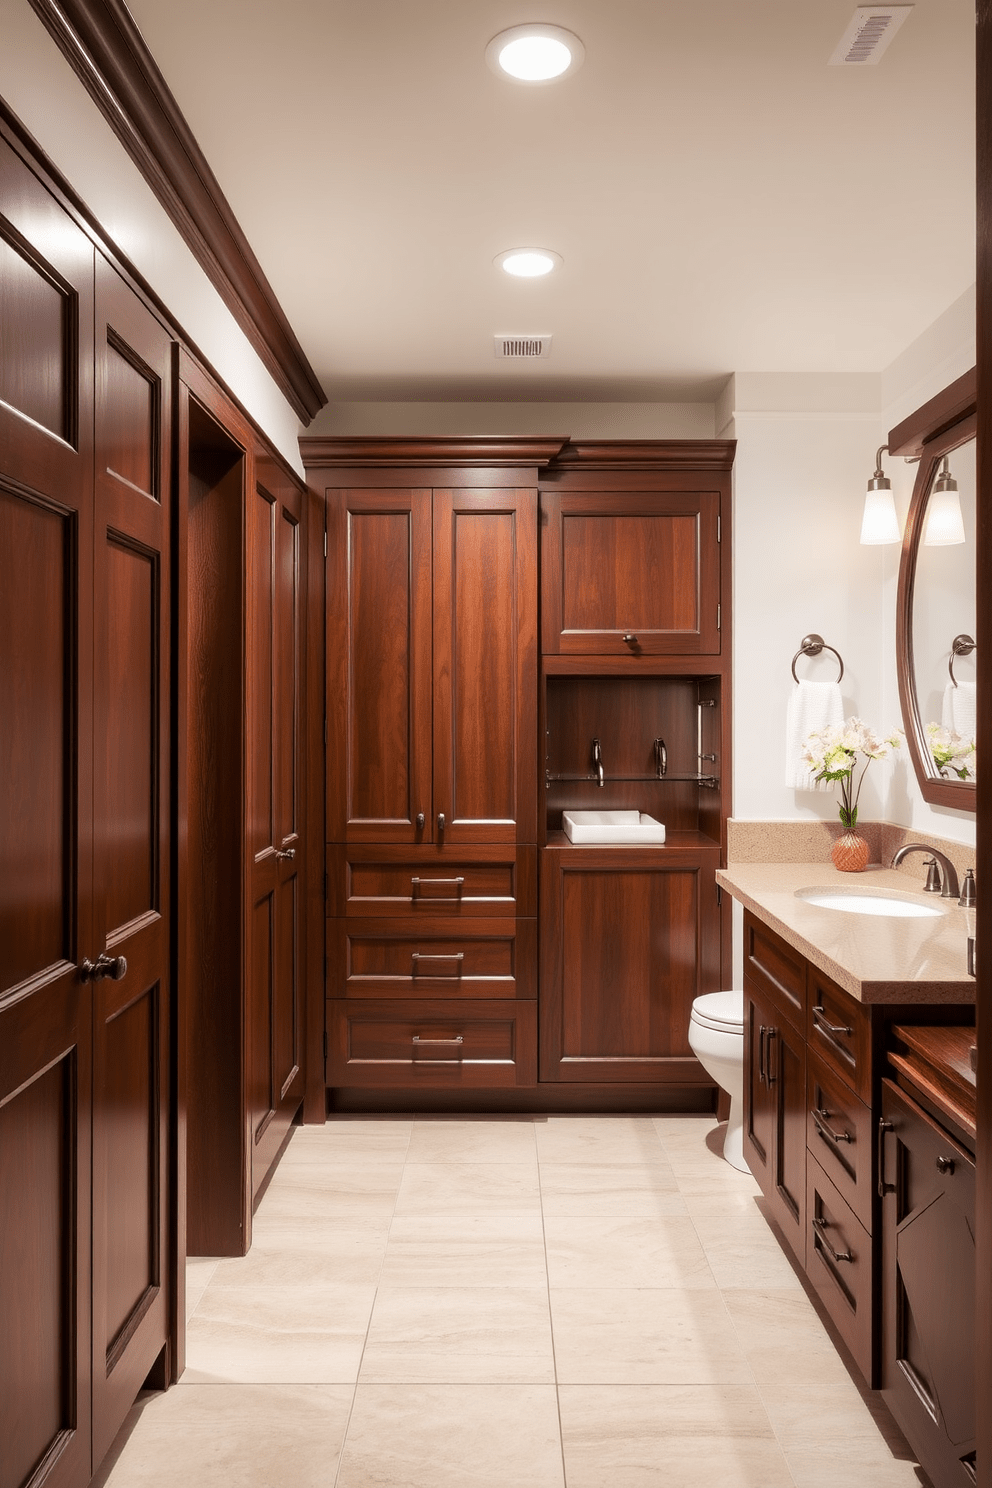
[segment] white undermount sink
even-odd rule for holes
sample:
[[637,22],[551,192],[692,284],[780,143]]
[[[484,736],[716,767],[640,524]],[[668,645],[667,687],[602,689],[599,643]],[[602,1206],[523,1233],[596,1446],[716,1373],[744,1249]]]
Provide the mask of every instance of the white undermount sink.
[[935,906],[924,903],[914,896],[880,888],[862,888],[840,889],[828,887],[807,887],[795,891],[795,896],[813,905],[852,914],[904,918],[923,918],[940,917],[943,911]]
[[666,827],[650,816],[634,810],[592,811],[563,811],[563,828],[567,837],[575,843],[654,844],[665,842]]

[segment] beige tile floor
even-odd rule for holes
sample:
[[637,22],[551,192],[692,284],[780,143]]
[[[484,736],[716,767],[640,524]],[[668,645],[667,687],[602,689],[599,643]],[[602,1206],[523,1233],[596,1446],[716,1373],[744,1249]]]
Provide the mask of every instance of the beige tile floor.
[[188,1368],[178,1387],[136,1405],[98,1482],[111,1488],[603,1488],[920,1488],[925,1479],[877,1398],[858,1390],[764,1217],[756,1184],[721,1161],[712,1117],[542,1117],[342,1120],[296,1132],[255,1218],[253,1251],[243,1260],[191,1260],[188,1270]]

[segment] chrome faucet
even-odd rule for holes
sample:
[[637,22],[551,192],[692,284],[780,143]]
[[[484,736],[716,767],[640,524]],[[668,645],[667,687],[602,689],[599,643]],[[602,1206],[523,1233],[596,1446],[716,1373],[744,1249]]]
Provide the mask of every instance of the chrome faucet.
[[[927,854],[930,858],[938,861],[943,870],[943,884],[942,888],[940,875],[933,868],[929,871],[924,891],[933,892],[941,892],[942,897],[958,899],[959,904],[965,904],[966,900],[960,893],[956,870],[951,862],[942,852],[923,843],[908,843],[901,847],[894,855],[891,866],[895,869],[910,852],[919,851]],[[969,897],[968,903],[974,904],[974,897]]]
[[597,738],[593,740],[593,754],[594,766],[598,779],[598,786],[602,789],[605,785],[605,774],[602,760],[602,756],[600,740]]

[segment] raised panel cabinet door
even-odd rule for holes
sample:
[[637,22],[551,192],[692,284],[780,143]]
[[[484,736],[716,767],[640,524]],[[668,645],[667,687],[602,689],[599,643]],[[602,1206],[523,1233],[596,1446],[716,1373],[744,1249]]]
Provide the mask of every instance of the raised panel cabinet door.
[[693,999],[719,986],[719,918],[712,867],[674,858],[663,867],[636,857],[646,850],[548,850],[543,864],[541,952],[541,1078],[548,1080],[591,1082],[641,1081],[703,1085],[711,1083],[692,1054],[687,1037]]
[[536,842],[537,784],[537,491],[524,489],[500,491],[434,491],[434,749],[434,836],[445,844]]
[[0,1142],[0,1486],[18,1488],[43,1480],[54,1488],[87,1483],[91,1473],[90,1296],[92,997],[82,964],[97,952],[93,904],[93,501],[92,474],[93,247],[7,144],[0,140],[0,673],[4,691],[0,713]]
[[744,994],[745,1025],[744,1035],[744,1154],[753,1175],[767,1198],[773,1190],[775,1144],[775,1092],[769,1077],[769,1036],[774,1026],[774,1016],[770,1002],[745,979]]
[[553,491],[542,492],[544,523],[542,546],[543,651],[549,654],[604,654],[619,657],[677,654],[717,654],[720,650],[720,564],[718,531],[720,492],[696,490],[628,493],[609,490],[597,493],[570,494]]
[[775,1125],[772,1185],[768,1196],[771,1207],[783,1233],[803,1265],[806,1253],[805,1215],[806,1207],[806,1132],[807,1122],[806,1079],[806,1046],[803,1038],[786,1019],[777,1016],[767,1039],[768,1078],[774,1103]]
[[432,772],[432,670],[431,666],[432,502],[430,490],[328,490],[327,495],[327,628],[326,651],[327,705],[327,828],[330,841],[418,843],[433,841]]
[[100,962],[93,983],[93,1459],[101,1460],[166,1341],[169,1327],[169,1256],[168,1149],[170,992],[170,721],[171,337],[106,262],[98,256],[96,275],[94,654],[94,862]]
[[259,462],[248,520],[248,822],[251,893],[248,1004],[248,1093],[253,1197],[264,1182],[302,1100],[301,915],[304,854],[302,807],[303,724],[303,493],[270,461]]
[[972,1481],[962,1463],[975,1464],[975,1166],[973,1157],[914,1102],[887,1080],[882,1083],[883,1148],[879,1177],[884,1190],[882,1252],[882,1393],[928,1473],[939,1487]]

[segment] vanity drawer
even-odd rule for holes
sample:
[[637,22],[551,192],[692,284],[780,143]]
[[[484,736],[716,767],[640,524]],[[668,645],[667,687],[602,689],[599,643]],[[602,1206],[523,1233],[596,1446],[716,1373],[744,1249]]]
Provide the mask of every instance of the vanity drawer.
[[536,1086],[537,1062],[536,1002],[491,1000],[458,1005],[444,999],[426,999],[403,1005],[387,1000],[354,1001],[335,999],[327,1001],[328,1054],[325,1079],[330,1086],[439,1089],[529,1087]]
[[810,964],[808,972],[808,1008],[807,1041],[811,1051],[844,1080],[866,1104],[871,1101],[871,1071],[870,1064],[871,1032],[870,1015],[867,1009]]
[[327,850],[328,913],[339,916],[494,917],[537,916],[537,847],[509,847],[485,845],[464,849],[441,847],[432,850],[408,846],[332,845]]
[[328,997],[393,999],[404,998],[536,998],[537,919],[489,919],[449,921],[436,917],[417,924],[408,919],[359,918],[327,921],[327,989]]
[[805,1028],[806,961],[802,955],[748,911],[744,913],[744,975],[759,991],[772,998],[779,1009],[802,1032]]
[[873,1146],[874,1130],[870,1110],[815,1052],[809,1050],[807,1066],[807,1148],[869,1233],[872,1229],[873,1169]]
[[807,1165],[807,1198],[806,1273],[867,1382],[873,1384],[872,1331],[872,1243],[869,1234],[814,1158],[810,1156]]

